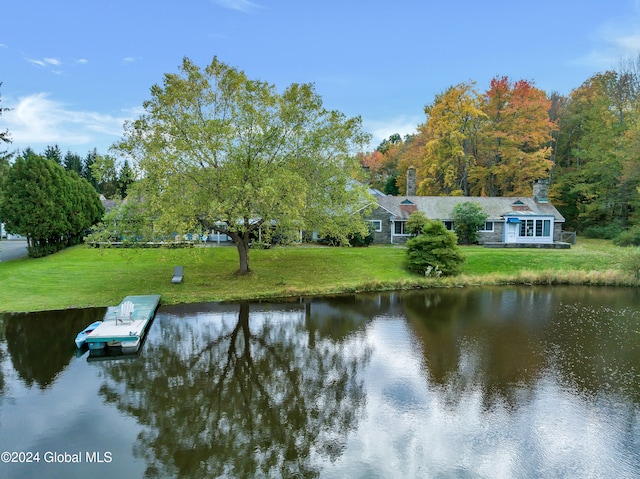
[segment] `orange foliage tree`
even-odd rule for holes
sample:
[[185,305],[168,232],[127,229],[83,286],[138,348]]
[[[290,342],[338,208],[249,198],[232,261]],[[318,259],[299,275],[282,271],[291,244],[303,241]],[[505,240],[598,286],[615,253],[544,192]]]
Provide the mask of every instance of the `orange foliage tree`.
[[551,102],[544,91],[537,88],[529,81],[521,80],[511,83],[507,76],[492,79],[482,109],[487,117],[479,144],[478,160],[472,175],[475,193],[491,196],[512,196],[530,194],[533,180],[547,176],[553,165],[551,144],[553,140],[552,133],[558,126],[549,117]]

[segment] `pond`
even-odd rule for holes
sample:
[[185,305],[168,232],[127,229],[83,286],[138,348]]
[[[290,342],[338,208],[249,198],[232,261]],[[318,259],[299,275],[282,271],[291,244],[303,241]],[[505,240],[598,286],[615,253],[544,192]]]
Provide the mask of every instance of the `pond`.
[[76,332],[104,314],[104,308],[0,316],[0,478],[174,477],[465,478],[639,478],[640,462],[640,292],[634,289],[571,287],[511,287],[357,295],[273,303],[209,304],[161,306],[137,357],[92,358],[88,352],[76,353],[73,342]]

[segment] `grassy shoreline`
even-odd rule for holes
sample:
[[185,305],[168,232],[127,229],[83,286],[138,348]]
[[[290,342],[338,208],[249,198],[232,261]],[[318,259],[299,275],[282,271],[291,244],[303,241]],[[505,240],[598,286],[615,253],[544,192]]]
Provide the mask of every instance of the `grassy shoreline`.
[[[608,241],[583,240],[571,250],[462,248],[467,258],[462,275],[452,278],[421,278],[404,270],[405,251],[402,247],[380,246],[366,248],[280,247],[269,250],[251,250],[251,266],[255,273],[249,276],[237,276],[237,253],[234,247],[217,247],[182,249],[95,249],[80,245],[41,259],[22,259],[0,263],[0,312],[18,312],[77,308],[118,304],[124,296],[132,294],[161,294],[163,304],[249,300],[359,292],[426,288],[516,284],[553,284],[625,286],[640,286],[633,266],[639,264],[640,253],[638,248],[622,248],[614,246]],[[180,284],[171,284],[173,265],[182,265],[185,269],[185,281]]]

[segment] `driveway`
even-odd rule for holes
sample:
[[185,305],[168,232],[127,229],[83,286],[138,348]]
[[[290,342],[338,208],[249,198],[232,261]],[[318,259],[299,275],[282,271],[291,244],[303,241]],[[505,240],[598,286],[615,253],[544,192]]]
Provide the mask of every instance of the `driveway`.
[[2,240],[0,243],[0,262],[2,262],[20,258],[27,256],[27,240]]

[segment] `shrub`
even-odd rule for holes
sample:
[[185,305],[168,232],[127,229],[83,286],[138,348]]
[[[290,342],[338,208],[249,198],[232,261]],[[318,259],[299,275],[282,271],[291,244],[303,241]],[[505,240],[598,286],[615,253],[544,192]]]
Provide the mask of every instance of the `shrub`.
[[636,225],[629,229],[620,233],[613,239],[613,243],[618,246],[640,246],[640,225]]
[[368,231],[366,235],[362,235],[361,233],[356,233],[348,235],[349,245],[356,247],[366,247],[372,244],[374,237],[374,227],[372,223],[368,223]]
[[[374,237],[374,224],[368,223],[366,236],[358,232],[348,234],[346,238],[349,246],[356,247],[366,247],[372,244]],[[325,244],[331,246],[343,246],[346,244],[341,239],[335,236],[328,235],[317,241],[320,244]]]
[[488,217],[479,204],[467,201],[456,205],[453,211],[454,228],[459,240],[463,244],[472,244],[477,242],[478,236],[478,232],[484,225]]
[[583,233],[586,238],[599,239],[606,239],[611,240],[615,238],[623,232],[622,226],[612,223],[605,226],[590,226],[586,228]]
[[408,260],[408,270],[421,275],[440,275],[449,276],[458,274],[465,259],[457,244],[457,238],[455,234],[446,230],[445,226],[439,221],[428,221],[420,234],[406,241]]
[[430,221],[425,215],[425,214],[419,211],[415,211],[410,215],[405,224],[405,230],[412,235],[415,236],[422,234],[427,227]]

